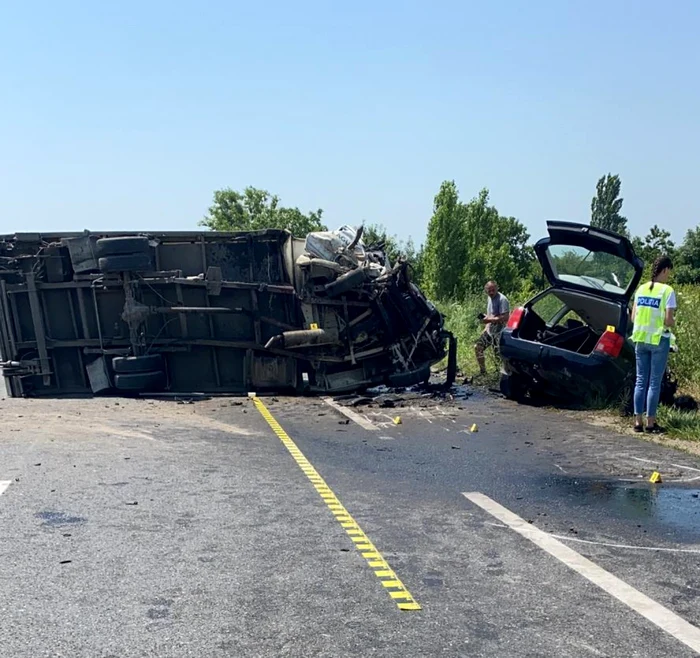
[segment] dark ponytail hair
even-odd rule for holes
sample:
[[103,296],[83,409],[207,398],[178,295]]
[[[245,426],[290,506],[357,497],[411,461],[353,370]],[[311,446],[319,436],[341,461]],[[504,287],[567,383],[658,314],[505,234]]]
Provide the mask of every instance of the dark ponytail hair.
[[652,267],[651,278],[651,282],[650,289],[653,289],[654,284],[655,280],[662,271],[666,269],[673,269],[673,265],[672,261],[670,257],[666,255],[662,255],[655,260]]

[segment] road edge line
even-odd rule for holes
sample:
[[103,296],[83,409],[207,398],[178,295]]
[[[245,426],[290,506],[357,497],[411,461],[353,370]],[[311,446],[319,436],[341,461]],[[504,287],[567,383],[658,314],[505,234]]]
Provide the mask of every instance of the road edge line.
[[477,492],[461,492],[465,498],[482,509],[597,586],[696,652],[700,654],[700,629],[596,564],[549,534],[534,526],[484,494]]

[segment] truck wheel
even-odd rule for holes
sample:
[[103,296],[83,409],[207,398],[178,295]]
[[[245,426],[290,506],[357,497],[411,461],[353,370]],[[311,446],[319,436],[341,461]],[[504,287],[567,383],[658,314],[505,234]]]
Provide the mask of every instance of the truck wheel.
[[103,257],[117,255],[144,254],[149,254],[150,248],[148,238],[140,236],[135,236],[131,237],[123,237],[103,238],[96,241],[96,250],[98,257]]
[[524,400],[527,390],[525,383],[522,378],[515,374],[501,374],[500,383],[500,391],[508,399],[520,402]]
[[164,388],[166,382],[165,373],[162,371],[154,371],[152,372],[116,374],[114,380],[115,388],[119,390],[137,392],[153,392],[158,391]]
[[402,372],[393,374],[388,377],[389,386],[393,388],[405,388],[419,384],[428,381],[430,377],[430,366],[426,366],[417,370],[408,372]]
[[163,358],[159,353],[150,355],[131,357],[113,357],[112,364],[115,374],[144,373],[164,370]]
[[147,271],[152,269],[151,260],[149,254],[143,253],[130,254],[114,255],[99,258],[98,265],[101,272],[107,273],[118,272]]

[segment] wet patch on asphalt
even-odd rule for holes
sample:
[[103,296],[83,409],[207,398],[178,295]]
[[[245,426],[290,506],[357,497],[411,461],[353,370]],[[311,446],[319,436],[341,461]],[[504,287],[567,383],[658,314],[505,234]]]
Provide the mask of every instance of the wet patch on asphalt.
[[619,519],[638,524],[655,523],[673,530],[674,537],[679,541],[690,543],[700,541],[700,489],[677,485],[656,485],[645,483],[627,483],[614,480],[606,480],[582,477],[559,476],[546,478],[539,483],[540,490],[546,490],[548,494],[563,500],[573,507],[588,507],[594,512],[600,510],[601,514],[612,515]]

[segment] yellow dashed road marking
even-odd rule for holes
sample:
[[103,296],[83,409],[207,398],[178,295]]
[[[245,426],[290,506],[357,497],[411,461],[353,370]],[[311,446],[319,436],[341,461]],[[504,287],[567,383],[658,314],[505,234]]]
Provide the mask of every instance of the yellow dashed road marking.
[[396,604],[399,609],[409,611],[422,609],[380,553],[323,479],[272,415],[260,398],[254,397],[253,401],[257,409],[276,435],[280,439],[300,468],[312,483],[331,512],[346,531],[355,546]]

